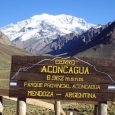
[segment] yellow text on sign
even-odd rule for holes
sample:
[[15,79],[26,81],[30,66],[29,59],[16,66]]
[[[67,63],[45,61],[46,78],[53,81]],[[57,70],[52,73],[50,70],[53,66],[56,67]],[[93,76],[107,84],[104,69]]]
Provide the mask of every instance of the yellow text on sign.
[[41,72],[44,73],[53,73],[62,74],[60,73],[65,74],[89,74],[89,68],[87,67],[80,67],[74,66],[76,67],[64,66],[45,66],[45,65],[41,68]]

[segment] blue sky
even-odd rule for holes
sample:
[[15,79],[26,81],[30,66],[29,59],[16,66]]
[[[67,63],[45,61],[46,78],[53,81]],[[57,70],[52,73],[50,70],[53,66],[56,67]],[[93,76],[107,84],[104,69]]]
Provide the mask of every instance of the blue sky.
[[115,0],[0,0],[0,27],[4,26],[11,23],[15,23],[18,21],[20,21],[28,18],[34,15],[39,14],[45,13],[52,14],[67,14],[83,18],[87,21],[96,24],[104,24],[110,21],[111,21],[115,20]]

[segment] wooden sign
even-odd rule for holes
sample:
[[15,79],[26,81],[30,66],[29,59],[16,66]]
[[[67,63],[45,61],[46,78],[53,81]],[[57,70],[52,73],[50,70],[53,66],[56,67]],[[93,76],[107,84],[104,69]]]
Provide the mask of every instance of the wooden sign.
[[[105,60],[99,59],[83,58],[57,57],[37,56],[13,56],[12,59],[11,71],[10,80],[10,96],[12,97],[27,98],[49,99],[70,100],[83,100],[100,101],[115,100],[115,60]],[[12,90],[16,90],[13,93]]]

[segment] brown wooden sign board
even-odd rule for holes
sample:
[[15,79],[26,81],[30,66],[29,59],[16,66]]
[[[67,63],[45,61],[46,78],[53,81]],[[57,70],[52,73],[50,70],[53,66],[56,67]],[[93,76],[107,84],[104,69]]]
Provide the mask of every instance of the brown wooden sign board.
[[[79,100],[84,101],[82,100],[89,101],[100,101],[115,100],[115,60],[111,60],[109,59],[105,60],[101,59],[85,58],[80,58],[60,57],[36,56],[13,56],[12,59],[11,71],[10,80],[10,91],[9,93],[11,97],[22,97],[29,98],[48,99],[69,100]],[[15,88],[16,92],[12,92]]]

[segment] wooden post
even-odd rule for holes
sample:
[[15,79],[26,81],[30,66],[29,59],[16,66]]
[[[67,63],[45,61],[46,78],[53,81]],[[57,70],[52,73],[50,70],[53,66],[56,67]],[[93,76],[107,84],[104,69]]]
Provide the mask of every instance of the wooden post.
[[98,115],[98,105],[95,105],[94,108],[94,115]]
[[1,95],[0,98],[0,115],[3,115],[3,99]]
[[69,114],[69,115],[73,115],[73,114],[72,110]]
[[55,115],[61,115],[61,102],[59,101],[55,101]]
[[98,110],[98,115],[107,115],[107,102],[100,102],[98,106],[99,108],[98,107],[99,112]]
[[17,115],[26,115],[26,98],[18,98],[17,105]]

